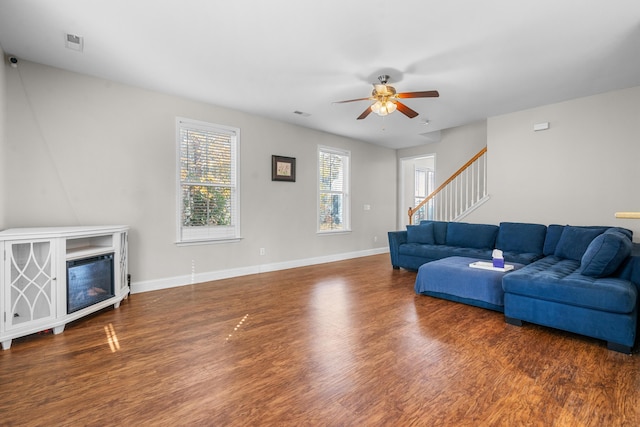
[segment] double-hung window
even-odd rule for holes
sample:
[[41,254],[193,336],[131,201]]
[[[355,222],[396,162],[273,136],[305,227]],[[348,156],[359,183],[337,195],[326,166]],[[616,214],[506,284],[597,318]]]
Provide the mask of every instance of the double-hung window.
[[240,129],[181,118],[177,118],[176,123],[177,132],[178,190],[178,243],[232,240],[240,238],[239,210],[238,161]]
[[350,231],[350,201],[349,197],[350,159],[350,152],[334,148],[319,146],[318,151],[318,232],[322,233],[329,232],[339,232]]

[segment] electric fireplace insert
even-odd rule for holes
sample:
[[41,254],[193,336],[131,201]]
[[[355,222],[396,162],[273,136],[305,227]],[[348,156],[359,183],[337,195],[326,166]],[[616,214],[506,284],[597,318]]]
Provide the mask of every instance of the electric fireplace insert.
[[69,314],[84,308],[108,299],[114,297],[114,253],[76,260],[67,261],[67,313]]

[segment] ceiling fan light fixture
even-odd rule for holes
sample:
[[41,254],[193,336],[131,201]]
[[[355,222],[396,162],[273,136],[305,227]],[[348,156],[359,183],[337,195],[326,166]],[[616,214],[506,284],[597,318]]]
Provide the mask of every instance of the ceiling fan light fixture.
[[387,100],[383,102],[384,101],[377,100],[371,107],[371,111],[375,113],[380,116],[385,116],[392,113],[397,109],[397,105],[391,101]]
[[397,106],[394,102],[390,101],[387,101],[386,103],[386,107],[387,111],[389,114],[394,112],[397,108]]

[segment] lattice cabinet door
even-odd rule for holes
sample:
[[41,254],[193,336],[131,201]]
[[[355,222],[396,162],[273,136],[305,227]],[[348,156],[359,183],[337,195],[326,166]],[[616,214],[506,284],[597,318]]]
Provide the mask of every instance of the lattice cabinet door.
[[55,306],[56,284],[54,254],[54,243],[51,239],[44,241],[12,242],[5,242],[5,262],[4,269],[6,288],[4,313],[6,330],[30,326],[55,317]]
[[120,276],[119,285],[121,290],[128,286],[129,286],[128,279],[128,234],[129,233],[125,232],[120,233],[119,251],[120,255],[119,257],[120,261],[119,270]]

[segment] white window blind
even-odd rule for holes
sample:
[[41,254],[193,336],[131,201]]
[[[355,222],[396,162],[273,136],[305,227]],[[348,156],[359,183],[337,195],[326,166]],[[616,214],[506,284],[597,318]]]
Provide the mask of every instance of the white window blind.
[[320,146],[318,150],[318,232],[327,232],[346,231],[350,230],[349,172],[350,152],[333,148]]
[[239,215],[238,163],[239,129],[186,119],[177,118],[178,174],[178,242],[190,242],[235,239],[240,238]]

